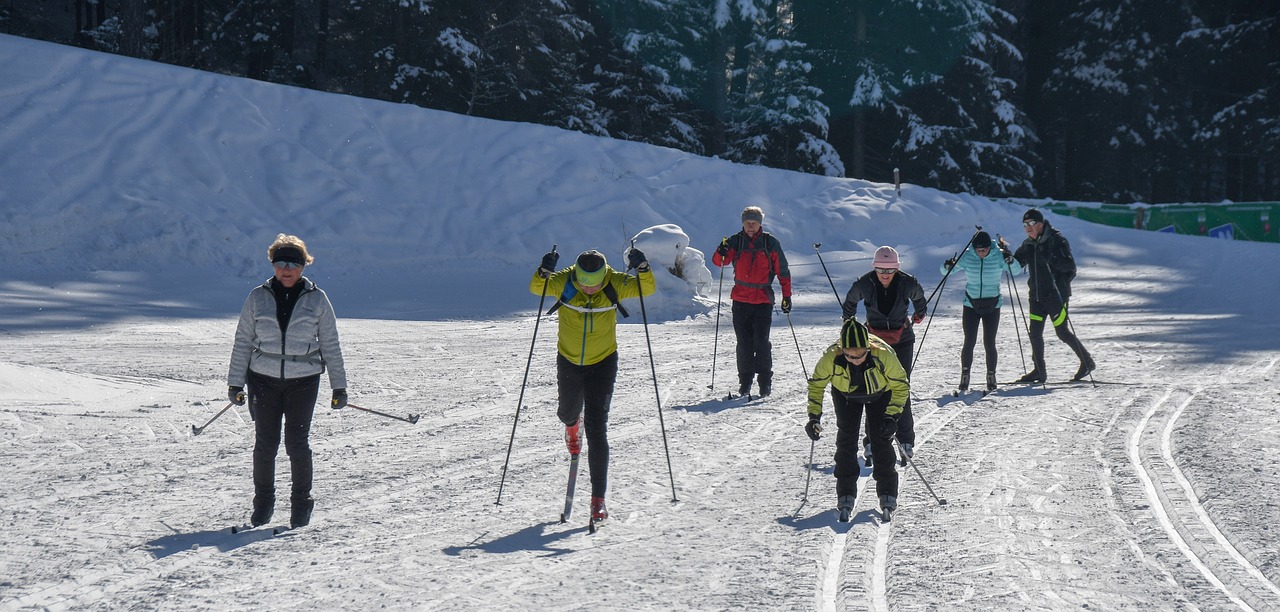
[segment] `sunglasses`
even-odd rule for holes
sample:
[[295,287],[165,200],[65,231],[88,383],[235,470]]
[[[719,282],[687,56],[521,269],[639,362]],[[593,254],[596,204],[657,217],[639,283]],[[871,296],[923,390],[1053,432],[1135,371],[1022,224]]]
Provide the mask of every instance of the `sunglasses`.
[[875,273],[882,275],[890,275],[894,274],[897,270],[895,269],[875,268]]
[[855,360],[860,360],[867,356],[869,349],[843,349],[843,354],[848,359]]
[[1032,227],[1040,223],[1039,221],[1033,220],[1027,220],[1023,221],[1023,226],[1026,227]]
[[282,261],[273,262],[273,266],[278,269],[291,270],[299,269],[303,267],[303,264],[296,263],[292,262]]

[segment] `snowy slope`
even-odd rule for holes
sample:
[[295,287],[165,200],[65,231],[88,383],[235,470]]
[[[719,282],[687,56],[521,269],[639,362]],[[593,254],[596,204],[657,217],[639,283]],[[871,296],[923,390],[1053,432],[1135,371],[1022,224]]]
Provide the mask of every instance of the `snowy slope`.
[[[1280,609],[1277,347],[1275,247],[1100,227],[1050,216],[1071,240],[1081,267],[1073,305],[1075,329],[1099,362],[1098,385],[1010,386],[985,399],[950,397],[958,371],[961,284],[952,278],[940,292],[913,378],[920,472],[906,468],[896,520],[883,525],[866,488],[848,526],[833,521],[833,422],[816,446],[812,474],[803,423],[805,373],[835,336],[840,314],[822,263],[842,294],[879,244],[895,244],[928,290],[939,284],[938,264],[963,246],[976,225],[1016,238],[1022,207],[906,185],[900,198],[890,186],[739,166],[669,150],[234,79],[0,36],[0,458],[0,609],[166,608],[425,609],[873,609],[877,610]],[[703,251],[736,229],[739,209],[758,202],[790,257],[796,285],[795,312],[774,315],[775,396],[736,406],[719,401],[733,375],[730,320],[673,284],[620,328],[621,370],[611,418],[610,524],[594,536],[585,534],[585,464],[574,522],[559,525],[567,459],[555,413],[553,321],[541,321],[501,501],[495,505],[538,308],[527,277],[551,243],[567,255],[598,246],[620,265],[625,239],[649,225],[675,224]],[[263,250],[280,230],[307,238],[319,261],[307,273],[326,288],[338,309],[353,403],[397,415],[422,414],[416,426],[352,410],[319,412],[312,432],[318,506],[312,526],[280,536],[227,531],[248,516],[252,429],[243,410],[229,411],[198,437],[191,432],[221,409],[234,318],[248,288],[269,274]],[[1007,308],[999,340],[1001,381],[1020,375],[1025,337]],[[1051,380],[1065,379],[1076,367],[1068,348],[1048,338]]]

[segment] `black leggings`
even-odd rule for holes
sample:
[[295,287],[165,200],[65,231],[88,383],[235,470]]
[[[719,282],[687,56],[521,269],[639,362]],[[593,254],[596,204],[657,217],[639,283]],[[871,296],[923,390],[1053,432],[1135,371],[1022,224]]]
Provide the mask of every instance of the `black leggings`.
[[604,497],[607,490],[607,476],[610,452],[607,436],[608,417],[618,369],[618,356],[616,351],[598,363],[584,366],[576,365],[562,355],[557,354],[558,418],[567,426],[574,424],[581,413],[587,442],[589,470],[593,497]]
[[309,433],[318,392],[320,375],[294,379],[276,379],[249,371],[247,383],[249,388],[248,401],[255,425],[255,444],[253,454],[253,477],[256,496],[265,499],[275,499],[275,461],[280,444],[283,420],[284,445],[290,461],[292,477],[291,500],[300,501],[310,498],[313,478],[312,452],[309,446]]
[[962,312],[962,327],[964,336],[961,355],[962,369],[967,371],[971,368],[979,323],[981,323],[983,330],[983,344],[985,351],[985,363],[987,372],[996,372],[998,360],[995,341],[999,324],[1000,309],[996,308],[980,315],[976,309],[966,305]]
[[865,408],[866,416],[865,432],[870,442],[873,455],[872,473],[876,483],[877,495],[888,495],[897,496],[899,478],[894,465],[896,459],[892,444],[892,438],[883,428],[885,412],[891,396],[888,392],[883,393],[879,399],[866,404],[848,401],[843,392],[830,388],[838,430],[836,438],[836,447],[834,475],[837,480],[837,495],[856,495],[856,480],[860,472],[857,460],[857,443],[859,424]]

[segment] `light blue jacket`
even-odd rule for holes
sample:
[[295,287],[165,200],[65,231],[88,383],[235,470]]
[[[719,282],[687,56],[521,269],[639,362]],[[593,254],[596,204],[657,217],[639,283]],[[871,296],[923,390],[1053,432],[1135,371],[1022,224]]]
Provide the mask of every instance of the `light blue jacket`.
[[[961,271],[965,272],[966,278],[964,306],[973,307],[971,298],[984,298],[997,297],[997,307],[1002,306],[1003,302],[1000,286],[1002,272],[1008,270],[1013,277],[1024,269],[1016,259],[1007,266],[1003,260],[1003,255],[994,244],[985,258],[979,257],[972,248],[967,249],[959,258],[956,264],[956,270],[952,272]],[[939,268],[944,275],[947,271],[945,263]]]

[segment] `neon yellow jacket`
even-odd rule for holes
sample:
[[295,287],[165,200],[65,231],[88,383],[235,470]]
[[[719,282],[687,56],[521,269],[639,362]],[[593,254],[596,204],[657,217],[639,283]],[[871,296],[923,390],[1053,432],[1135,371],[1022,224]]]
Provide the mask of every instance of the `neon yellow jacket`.
[[[872,365],[865,371],[863,379],[868,396],[888,391],[891,396],[885,412],[892,417],[900,414],[909,396],[909,380],[893,349],[881,339],[873,335],[869,337]],[[837,391],[847,393],[859,387],[851,379],[849,365],[844,359],[842,350],[838,343],[830,346],[819,360],[809,381],[808,413],[821,415],[823,411],[823,397],[826,387],[830,385]]]
[[[579,365],[591,365],[599,362],[617,351],[616,332],[617,310],[606,295],[603,288],[592,295],[582,291],[576,280],[570,281],[574,267],[570,266],[552,274],[549,278],[544,279],[535,271],[528,286],[533,294],[542,295],[545,280],[546,295],[555,299],[563,294],[567,283],[573,282],[572,297],[558,309],[558,352],[573,363]],[[656,291],[656,282],[651,270],[632,275],[616,271],[607,267],[605,284],[613,284],[618,300],[639,297],[642,289],[649,296]]]

